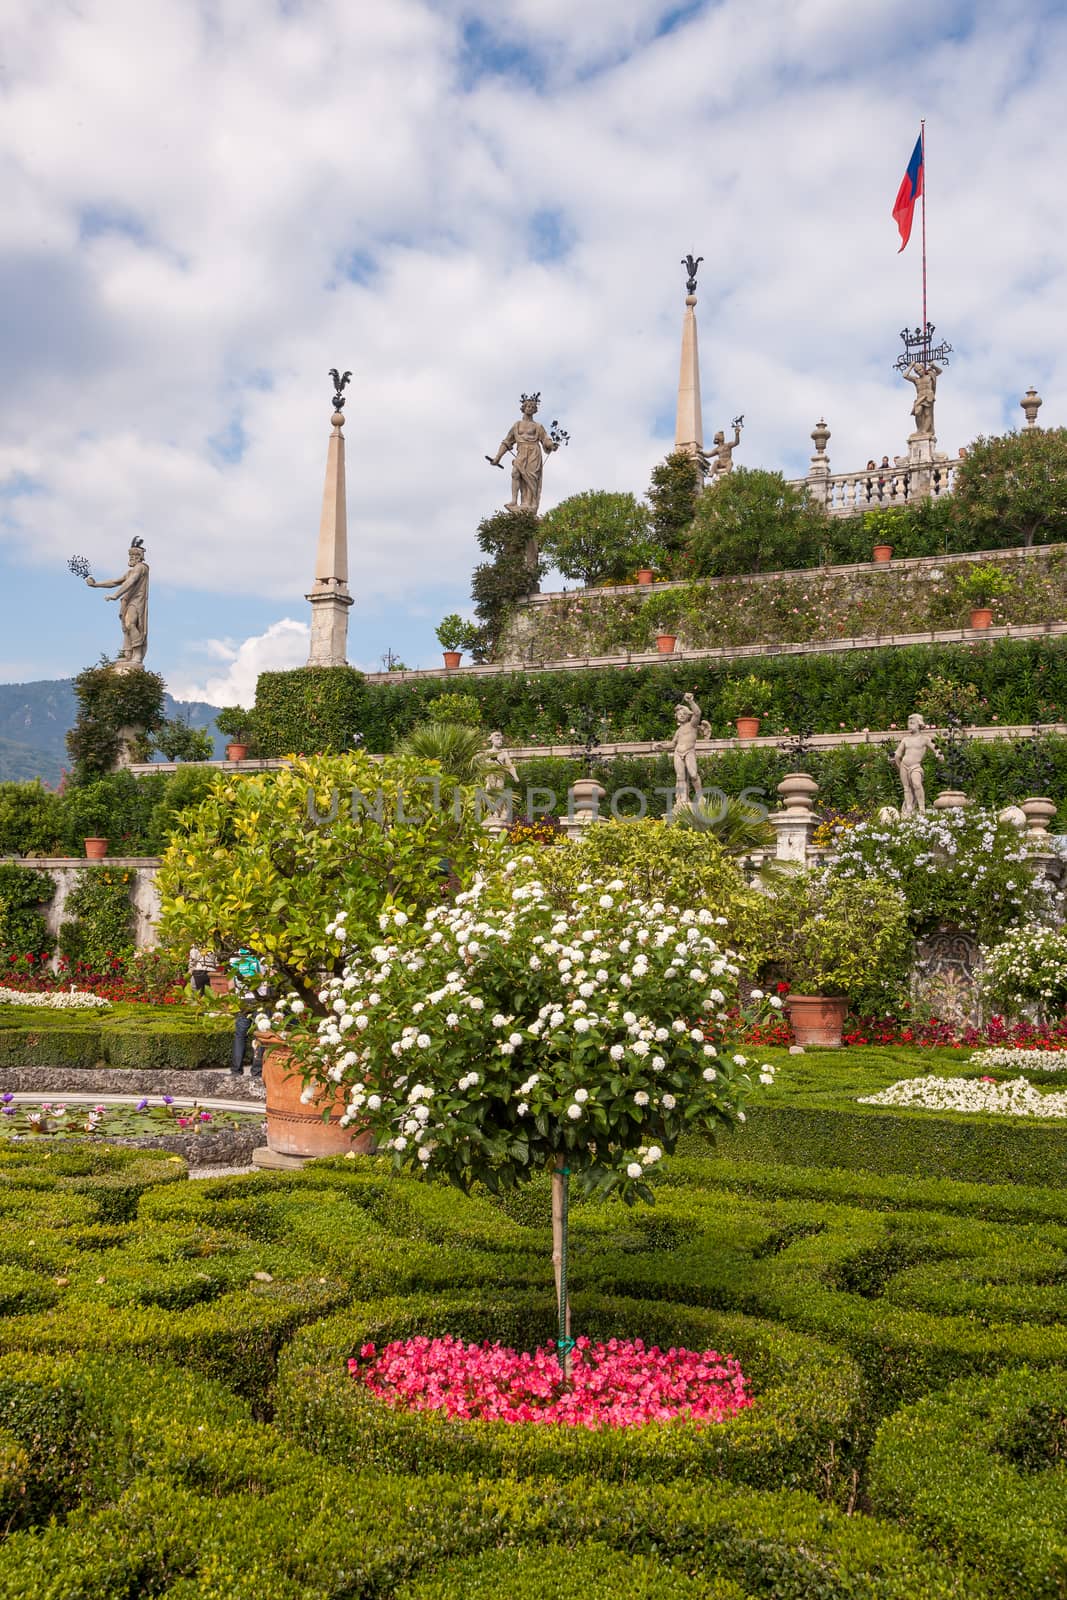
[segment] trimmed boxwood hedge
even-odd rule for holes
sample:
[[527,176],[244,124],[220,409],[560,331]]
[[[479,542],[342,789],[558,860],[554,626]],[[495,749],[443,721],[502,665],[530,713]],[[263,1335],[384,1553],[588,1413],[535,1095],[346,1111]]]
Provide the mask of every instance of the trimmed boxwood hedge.
[[897,1520],[972,1565],[993,1590],[1024,1600],[1059,1600],[1067,1586],[1067,1473],[1067,1369],[1038,1372],[1021,1367],[983,1381],[961,1383],[894,1415],[881,1426],[871,1455],[867,1494],[874,1510]]
[[719,1578],[698,1569],[694,1576],[653,1556],[624,1554],[593,1540],[575,1550],[558,1545],[493,1551],[453,1565],[446,1573],[419,1579],[397,1591],[396,1600],[574,1600],[575,1595],[626,1596],[628,1600],[748,1600],[752,1593],[727,1578]]
[[0,1005],[0,1068],[62,1067],[74,1070],[108,1066],[146,1070],[187,1070],[218,1069],[229,1065],[233,1033],[232,1019],[189,1017],[161,1008],[117,1008],[115,1013],[75,1013],[43,1008]]
[[682,1424],[639,1429],[634,1432],[448,1421],[438,1414],[401,1412],[380,1401],[348,1375],[346,1362],[368,1340],[380,1346],[395,1338],[450,1333],[475,1343],[488,1340],[530,1350],[545,1342],[554,1325],[554,1302],[543,1292],[402,1299],[353,1308],[303,1331],[282,1354],[276,1396],[278,1424],[332,1459],[420,1473],[431,1471],[563,1479],[584,1473],[604,1481],[714,1477],[766,1487],[799,1487],[840,1494],[852,1468],[850,1439],[860,1426],[863,1387],[856,1366],[837,1351],[773,1325],[697,1307],[579,1294],[573,1301],[574,1324],[594,1340],[624,1335],[666,1348],[677,1345],[735,1355],[751,1382],[756,1404],[722,1423],[696,1429]]

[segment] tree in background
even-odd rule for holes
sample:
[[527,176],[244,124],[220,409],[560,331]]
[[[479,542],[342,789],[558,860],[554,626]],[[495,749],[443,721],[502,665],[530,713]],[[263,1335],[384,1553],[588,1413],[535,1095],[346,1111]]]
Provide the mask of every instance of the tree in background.
[[650,509],[652,539],[658,551],[652,562],[672,570],[685,551],[687,530],[692,522],[702,487],[702,478],[697,462],[686,451],[673,451],[653,469],[647,497]]
[[736,468],[699,497],[688,540],[688,554],[692,576],[709,577],[769,571],[814,565],[828,534],[828,519],[806,494],[788,484],[781,473],[756,469]]
[[212,760],[214,752],[214,742],[209,730],[193,727],[182,718],[166,719],[161,726],[151,737],[151,746],[170,762],[199,762]]
[[560,502],[541,518],[539,535],[541,552],[565,578],[576,579],[589,587],[604,580],[623,581],[649,558],[651,515],[648,508],[627,492],[583,491]]
[[469,646],[476,659],[485,659],[497,646],[513,606],[537,587],[548,566],[538,555],[531,565],[531,552],[536,551],[540,524],[536,515],[521,510],[516,512],[502,511],[482,520],[477,531],[478,547],[492,559],[479,565],[474,571],[471,591],[475,611],[482,626],[482,636]]
[[1067,538],[1067,428],[1042,429],[1034,427],[996,437],[979,436],[968,449],[957,469],[952,504],[954,517],[967,531],[982,536],[994,533],[999,546],[1042,544]]
[[119,673],[105,657],[97,666],[86,669],[73,680],[78,712],[76,723],[67,736],[67,748],[74,762],[73,781],[81,783],[106,774],[115,767],[126,745],[136,737],[150,736],[165,726],[163,712],[165,685],[161,676],[141,668]]

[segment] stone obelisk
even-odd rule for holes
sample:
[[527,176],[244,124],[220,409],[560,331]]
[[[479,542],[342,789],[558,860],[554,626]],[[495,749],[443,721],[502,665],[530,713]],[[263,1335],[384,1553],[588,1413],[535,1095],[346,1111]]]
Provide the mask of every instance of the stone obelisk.
[[313,588],[306,596],[312,607],[311,637],[307,666],[337,666],[346,664],[348,612],[353,602],[348,586],[347,530],[344,425],[344,389],[352,374],[346,371],[342,376],[336,369],[330,369],[335,389],[317,553]]
[[703,439],[697,327],[695,314],[697,269],[703,258],[689,255],[681,263],[687,268],[687,292],[683,319],[680,370],[677,401],[675,451],[685,452],[698,461],[703,460]]

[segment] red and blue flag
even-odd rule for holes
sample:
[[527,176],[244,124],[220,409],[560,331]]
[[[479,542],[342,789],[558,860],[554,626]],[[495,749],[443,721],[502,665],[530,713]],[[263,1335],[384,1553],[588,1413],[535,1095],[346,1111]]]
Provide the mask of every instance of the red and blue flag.
[[892,215],[897,224],[902,241],[898,253],[904,249],[910,239],[915,203],[923,193],[924,175],[924,158],[923,139],[921,133],[913,151],[894,203]]

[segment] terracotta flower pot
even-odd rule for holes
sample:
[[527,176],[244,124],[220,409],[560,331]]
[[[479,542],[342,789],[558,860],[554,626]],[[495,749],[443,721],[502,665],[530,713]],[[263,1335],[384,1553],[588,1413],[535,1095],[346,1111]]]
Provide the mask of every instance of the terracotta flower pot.
[[229,742],[226,747],[226,759],[232,761],[242,761],[246,759],[248,754],[248,745],[237,742]]
[[987,629],[991,626],[993,614],[991,608],[976,608],[971,610],[970,625],[972,629]]
[[653,581],[653,573],[652,569],[642,568],[637,571],[637,583],[641,585],[650,585]]
[[232,980],[225,969],[220,969],[209,974],[209,986],[213,994],[220,997],[228,994],[232,987]]
[[753,739],[758,736],[761,718],[752,716],[738,716],[735,720],[736,735],[740,739]]
[[443,658],[446,669],[457,669],[460,665],[462,653],[458,651],[443,651]]
[[107,837],[87,837],[84,841],[85,857],[90,860],[101,860],[107,857],[108,841]]
[[884,564],[888,564],[891,560],[893,547],[887,544],[878,544],[873,547],[873,559],[875,563]]
[[676,641],[676,636],[670,634],[662,633],[657,635],[656,643],[658,652],[662,654],[669,654],[674,652]]
[[[346,1090],[339,1088],[331,1095],[320,1091],[310,1103],[302,1102],[303,1078],[292,1058],[292,1052],[284,1043],[268,1040],[264,1054],[263,1075],[266,1097],[267,1142],[271,1150],[291,1156],[318,1157],[354,1152],[364,1154],[374,1149],[374,1139],[369,1131],[339,1125],[347,1102]],[[322,1119],[328,1105],[329,1121]]]
[[843,998],[789,994],[786,1003],[797,1044],[807,1047],[836,1048],[841,1046],[843,1025],[848,1002]]

